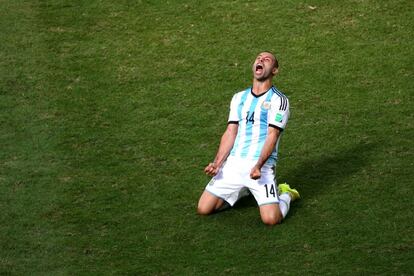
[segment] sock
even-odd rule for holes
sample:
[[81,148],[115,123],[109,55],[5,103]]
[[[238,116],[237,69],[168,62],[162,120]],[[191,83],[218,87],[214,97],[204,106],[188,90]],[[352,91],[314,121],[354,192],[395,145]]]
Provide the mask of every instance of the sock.
[[279,207],[283,216],[283,218],[285,218],[289,210],[290,206],[291,198],[289,193],[284,193],[279,196]]

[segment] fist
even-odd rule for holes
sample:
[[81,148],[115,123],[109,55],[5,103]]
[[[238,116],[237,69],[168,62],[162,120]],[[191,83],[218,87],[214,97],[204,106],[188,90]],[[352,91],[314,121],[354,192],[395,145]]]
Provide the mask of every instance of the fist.
[[204,170],[205,173],[210,176],[215,176],[218,172],[218,168],[215,163],[209,163]]
[[256,180],[260,178],[261,176],[261,171],[258,167],[254,166],[256,167],[253,167],[250,173],[250,175],[251,179]]

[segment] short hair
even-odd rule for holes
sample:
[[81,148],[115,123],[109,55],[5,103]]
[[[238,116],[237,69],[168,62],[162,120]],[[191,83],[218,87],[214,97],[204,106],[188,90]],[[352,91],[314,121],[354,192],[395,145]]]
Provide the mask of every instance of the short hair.
[[275,68],[279,68],[279,63],[277,58],[275,54],[271,51],[270,51],[264,50],[266,51],[262,51],[261,53],[266,52],[266,53],[270,53],[275,58],[275,62],[274,66]]

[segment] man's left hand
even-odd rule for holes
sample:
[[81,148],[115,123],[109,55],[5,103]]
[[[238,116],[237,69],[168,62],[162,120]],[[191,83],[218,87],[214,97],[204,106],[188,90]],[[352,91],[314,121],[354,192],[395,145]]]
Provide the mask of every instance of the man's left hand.
[[259,169],[256,165],[255,167],[253,167],[250,173],[250,177],[255,180],[259,179],[261,176],[261,172],[260,167]]

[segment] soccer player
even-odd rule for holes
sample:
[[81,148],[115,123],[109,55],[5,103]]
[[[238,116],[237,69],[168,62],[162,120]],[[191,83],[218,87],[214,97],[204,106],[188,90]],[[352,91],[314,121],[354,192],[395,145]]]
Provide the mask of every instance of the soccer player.
[[222,136],[218,150],[213,162],[209,163],[204,170],[207,175],[212,176],[211,180],[207,185],[199,200],[197,212],[202,215],[208,215],[227,206],[233,206],[238,199],[248,190],[254,197],[259,205],[260,215],[264,224],[273,225],[280,223],[287,213],[291,202],[299,197],[298,190],[290,188],[288,184],[280,184],[277,189],[275,181],[275,169],[280,138],[282,132],[285,128],[289,115],[289,99],[272,84],[272,79],[278,72],[279,65],[275,56],[270,52],[259,53],[252,66],[253,76],[253,83],[252,87],[235,94],[231,101],[227,128]]

